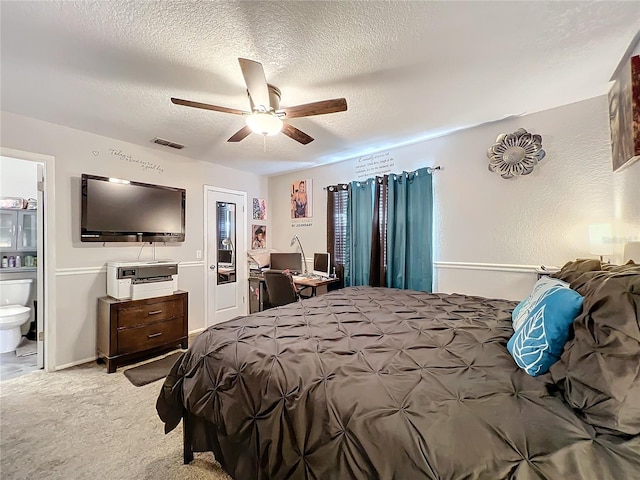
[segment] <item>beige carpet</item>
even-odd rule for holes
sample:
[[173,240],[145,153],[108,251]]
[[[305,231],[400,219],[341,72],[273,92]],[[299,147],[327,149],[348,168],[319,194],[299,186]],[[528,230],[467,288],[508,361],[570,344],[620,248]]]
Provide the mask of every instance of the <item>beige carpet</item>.
[[180,427],[165,436],[163,426],[155,411],[155,402],[163,381],[158,381],[142,387],[135,387],[127,380],[120,369],[114,374],[107,374],[105,367],[92,363],[53,373],[39,371],[11,380],[0,382],[0,479],[38,479],[170,480],[230,480],[210,454],[198,454],[190,465],[182,465],[182,431]]

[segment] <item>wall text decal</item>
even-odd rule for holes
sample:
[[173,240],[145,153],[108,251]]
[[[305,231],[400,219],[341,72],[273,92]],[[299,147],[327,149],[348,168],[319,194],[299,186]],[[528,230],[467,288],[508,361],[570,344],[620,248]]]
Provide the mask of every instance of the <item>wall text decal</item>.
[[303,227],[311,227],[313,226],[313,222],[311,221],[305,221],[303,222],[292,222],[291,225],[292,228]]
[[129,163],[133,163],[137,164],[141,167],[143,171],[155,171],[162,175],[164,170],[160,165],[155,163],[143,160],[138,159],[117,149],[109,148],[111,155],[116,157],[122,161]]
[[377,175],[382,175],[391,173],[395,164],[395,159],[391,156],[389,151],[358,157],[355,168],[355,173],[358,180],[362,180],[373,177]]

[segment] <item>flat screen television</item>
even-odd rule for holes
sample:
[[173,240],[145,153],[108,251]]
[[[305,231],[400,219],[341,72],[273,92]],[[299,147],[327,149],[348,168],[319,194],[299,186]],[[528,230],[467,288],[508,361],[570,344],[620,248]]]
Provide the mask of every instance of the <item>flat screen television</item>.
[[81,242],[183,242],[185,238],[185,220],[186,190],[184,189],[91,175],[81,174]]

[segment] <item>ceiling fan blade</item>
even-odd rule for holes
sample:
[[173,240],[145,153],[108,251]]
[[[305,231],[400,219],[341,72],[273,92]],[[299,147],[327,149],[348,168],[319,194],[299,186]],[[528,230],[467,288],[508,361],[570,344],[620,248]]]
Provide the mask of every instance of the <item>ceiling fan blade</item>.
[[171,102],[175,104],[180,105],[197,108],[228,113],[241,115],[250,113],[235,109],[219,106],[202,103],[186,100],[175,98],[171,98]]
[[334,99],[322,101],[281,109],[286,115],[287,118],[305,117],[339,112],[347,110],[347,103],[345,98],[337,98],[339,99]]
[[263,67],[261,63],[242,58],[238,58],[240,65],[250,97],[255,108],[259,109],[262,105],[267,112],[271,108],[270,104],[268,88]]
[[238,142],[242,140],[248,136],[253,131],[246,125],[242,128],[226,141],[230,142]]
[[305,145],[313,141],[315,139],[293,126],[283,121],[282,133],[297,141],[302,144]]

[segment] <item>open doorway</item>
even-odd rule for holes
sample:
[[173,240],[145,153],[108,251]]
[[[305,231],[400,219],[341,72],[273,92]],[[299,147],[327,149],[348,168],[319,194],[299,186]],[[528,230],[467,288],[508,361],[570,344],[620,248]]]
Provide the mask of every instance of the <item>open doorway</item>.
[[2,260],[0,271],[0,378],[4,380],[17,377],[47,367],[47,349],[45,345],[48,314],[48,278],[45,243],[47,235],[46,209],[53,206],[48,205],[45,197],[48,157],[3,149],[0,158],[0,169],[2,173],[0,183],[0,256]]

